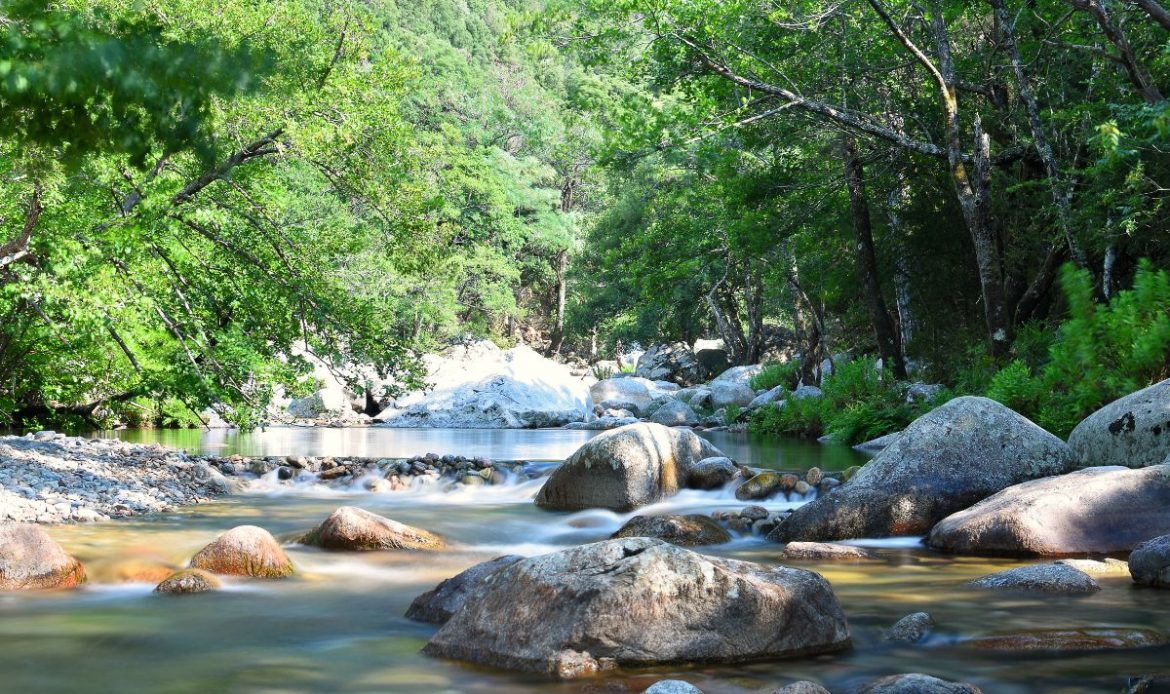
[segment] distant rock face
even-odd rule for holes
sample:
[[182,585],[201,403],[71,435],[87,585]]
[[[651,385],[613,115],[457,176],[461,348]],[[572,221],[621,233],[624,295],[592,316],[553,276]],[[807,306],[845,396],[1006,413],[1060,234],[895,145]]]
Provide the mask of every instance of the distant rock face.
[[630,538],[590,544],[520,561],[488,577],[426,646],[423,653],[496,667],[543,673],[565,679],[590,676],[615,667],[636,667],[688,662],[727,663],[833,652],[847,647],[851,640],[844,616],[828,582],[815,573],[784,567],[773,567],[708,557],[654,539]]
[[719,544],[731,541],[731,535],[721,526],[710,517],[697,514],[692,515],[634,516],[613,534],[612,538],[645,537],[661,539],[675,545],[686,547]]
[[303,544],[336,551],[409,550],[434,550],[443,548],[445,544],[442,538],[430,532],[403,524],[359,508],[346,506],[338,508],[318,527],[302,538]]
[[978,587],[1023,592],[1034,592],[1065,595],[1085,595],[1094,593],[1100,590],[1100,585],[1089,575],[1066,564],[1053,563],[1020,567],[988,575],[971,582]]
[[1009,486],[1033,479],[1071,471],[1076,459],[1066,444],[1020,415],[990,399],[961,396],[917,419],[893,442],[842,486],[797,509],[768,536],[775,541],[830,541],[842,539],[926,534],[936,522]]
[[1083,420],[1069,435],[1069,444],[1084,466],[1099,466],[1116,465],[1135,468],[1161,464],[1170,460],[1170,378],[1110,403]]
[[461,609],[468,598],[488,577],[524,558],[518,555],[505,555],[476,565],[442,582],[435,588],[419,596],[412,601],[405,616],[411,620],[435,624],[445,624],[454,613]]
[[434,385],[430,390],[410,393],[396,400],[375,418],[387,426],[400,427],[496,428],[530,428],[553,427],[586,420],[590,407],[589,385],[566,366],[548,359],[523,345],[503,351],[488,340],[448,348],[442,354],[425,356],[423,360],[428,372],[427,382]]
[[968,508],[950,515],[934,526],[926,543],[936,549],[955,553],[1000,556],[1058,556],[1129,551],[1144,541],[1170,532],[1170,465],[1160,465],[1136,470],[1119,467],[1088,468],[1064,475],[1031,481],[1010,487]]
[[222,535],[195,555],[190,562],[190,567],[218,574],[245,576],[257,578],[283,578],[292,574],[294,570],[291,562],[279,543],[265,530],[255,526],[245,525],[235,527]]
[[75,588],[86,581],[86,571],[79,561],[68,554],[40,526],[28,524],[6,523],[0,525],[0,591],[41,590]]
[[1131,554],[1128,562],[1132,580],[1137,584],[1160,588],[1170,588],[1170,535],[1164,535],[1145,542],[1138,546]]
[[706,376],[706,371],[688,345],[682,342],[666,345],[656,345],[645,352],[639,359],[635,372],[636,376],[654,381],[659,380],[669,381],[684,386],[691,386],[702,382]]
[[627,512],[671,496],[686,485],[692,464],[705,458],[723,456],[714,446],[691,431],[674,429],[657,424],[639,423],[608,431],[587,442],[554,471],[537,495],[536,502],[541,507],[552,510],[580,510],[590,508],[605,508],[619,512]]

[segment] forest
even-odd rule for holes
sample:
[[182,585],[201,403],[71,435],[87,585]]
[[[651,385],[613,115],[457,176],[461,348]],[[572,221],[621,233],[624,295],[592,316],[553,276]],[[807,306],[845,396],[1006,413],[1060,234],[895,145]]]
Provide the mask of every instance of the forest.
[[[435,0],[426,2],[293,0],[214,7],[186,0],[66,2],[5,2],[0,77],[3,246],[0,250],[0,415],[11,428],[127,422],[184,427],[214,403],[245,427],[260,425],[274,388],[303,389],[306,352],[332,363],[367,363],[404,390],[420,383],[419,355],[468,333],[591,364],[635,345],[717,338],[736,364],[798,361],[798,379],[811,383],[825,359],[869,357],[893,379],[944,383],[952,394],[988,394],[1061,434],[1102,403],[1170,374],[1170,236],[1163,207],[1168,190],[1168,12],[1154,1],[890,2]],[[871,434],[907,419],[874,388],[842,396],[867,406],[850,417]],[[818,432],[841,411],[754,419],[757,430]]]

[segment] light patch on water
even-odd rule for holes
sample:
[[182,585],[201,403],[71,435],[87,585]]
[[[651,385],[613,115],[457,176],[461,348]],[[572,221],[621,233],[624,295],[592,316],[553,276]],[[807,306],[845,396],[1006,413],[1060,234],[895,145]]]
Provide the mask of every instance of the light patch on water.
[[877,548],[902,549],[906,548],[917,549],[923,548],[924,536],[911,536],[909,537],[873,538],[865,538],[845,540],[838,542],[840,544],[871,548]]

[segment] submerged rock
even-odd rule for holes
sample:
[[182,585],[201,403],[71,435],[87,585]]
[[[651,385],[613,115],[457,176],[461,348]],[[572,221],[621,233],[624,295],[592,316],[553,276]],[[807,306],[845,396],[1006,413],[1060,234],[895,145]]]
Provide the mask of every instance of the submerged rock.
[[588,676],[615,667],[634,667],[676,663],[727,663],[832,652],[848,647],[850,640],[845,618],[828,582],[813,572],[708,557],[654,539],[634,538],[599,542],[522,560],[490,576],[427,644],[423,653],[497,667],[543,673],[567,679]]
[[966,554],[1013,556],[1054,556],[1096,553],[1105,554],[1130,550],[1145,540],[1170,532],[1170,464],[1135,470],[1118,467],[1089,468],[1065,475],[1032,481],[1010,487],[939,522],[930,533],[926,543],[935,549]]
[[991,400],[979,397],[959,397],[917,419],[896,440],[837,490],[797,509],[769,535],[772,540],[786,542],[797,540],[826,541],[854,538],[926,534],[937,521],[1016,483],[1071,471],[1076,459],[1066,444],[1018,414]]
[[690,515],[634,516],[612,535],[611,539],[634,537],[658,538],[679,546],[695,546],[719,544],[731,541],[731,535],[710,517],[696,514]]
[[1128,564],[1133,581],[1138,584],[1161,588],[1170,588],[1170,535],[1165,535],[1147,541],[1138,546],[1130,555]]
[[791,542],[786,545],[782,554],[783,558],[793,560],[819,560],[852,561],[874,559],[875,555],[865,548],[839,544],[810,542]]
[[654,684],[645,690],[643,694],[703,694],[702,690],[695,686],[687,682],[680,680],[662,680]]
[[399,549],[418,550],[432,550],[444,548],[445,542],[441,537],[422,529],[412,527],[356,507],[343,506],[337,509],[319,526],[301,539],[301,543],[329,550],[354,551],[395,550]]
[[934,620],[928,612],[917,612],[902,618],[883,634],[883,641],[912,644],[919,643],[929,635],[936,625]]
[[1135,649],[1166,645],[1170,640],[1165,635],[1155,630],[1101,627],[1091,627],[1082,629],[1066,629],[1038,630],[1020,633],[973,637],[960,642],[963,646],[977,649],[1007,652],[1084,652]]
[[951,682],[923,674],[914,673],[885,677],[870,683],[857,690],[858,694],[983,694],[983,690],[971,684]]
[[1100,590],[1100,585],[1088,574],[1065,564],[1054,563],[1026,566],[999,572],[975,580],[970,583],[976,587],[1067,595],[1083,595],[1095,593]]
[[184,569],[173,573],[156,586],[155,592],[169,594],[192,594],[212,591],[220,588],[222,584],[217,577],[206,571],[199,569]]
[[506,555],[473,566],[451,578],[444,580],[435,588],[415,598],[404,615],[409,619],[416,621],[442,625],[447,622],[453,614],[462,608],[468,598],[484,581],[497,572],[523,559],[520,555]]
[[615,429],[599,435],[581,447],[553,472],[536,497],[537,506],[552,510],[579,510],[591,508],[605,508],[618,512],[627,512],[671,496],[686,485],[693,464],[702,459],[723,456],[714,446],[691,431],[668,428],[658,424],[640,423]]
[[86,573],[82,564],[63,550],[39,525],[6,523],[0,526],[0,591],[41,590],[74,588],[86,581]]
[[1097,410],[1074,428],[1069,437],[1069,444],[1085,466],[1116,465],[1137,468],[1164,463],[1170,456],[1170,378],[1121,398]]
[[292,575],[294,571],[291,561],[280,545],[269,532],[256,526],[245,525],[233,528],[202,549],[191,559],[190,567],[204,570],[219,574],[245,576],[260,578],[282,578]]

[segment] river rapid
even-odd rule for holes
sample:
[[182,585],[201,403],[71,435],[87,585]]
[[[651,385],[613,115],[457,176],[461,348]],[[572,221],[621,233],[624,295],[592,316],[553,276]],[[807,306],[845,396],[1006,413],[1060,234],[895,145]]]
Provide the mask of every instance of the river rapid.
[[[0,692],[469,692],[473,693],[639,691],[661,678],[686,678],[708,694],[764,691],[802,678],[820,682],[836,693],[883,675],[917,671],[978,684],[987,692],[1119,692],[1129,676],[1170,672],[1170,648],[1057,656],[981,652],[963,644],[969,637],[1046,628],[1141,627],[1170,632],[1170,593],[1132,588],[1128,578],[1099,578],[1103,590],[1086,598],[1018,597],[967,587],[968,580],[1021,562],[949,557],[925,551],[914,538],[857,543],[879,549],[881,560],[862,563],[801,562],[793,564],[820,572],[831,582],[851,623],[855,648],[834,656],[746,665],[619,673],[604,683],[554,683],[538,678],[426,658],[418,652],[437,628],[402,618],[412,598],[469,566],[505,553],[532,555],[606,538],[632,515],[598,511],[551,513],[536,509],[531,500],[543,481],[517,479],[505,485],[451,488],[431,486],[396,492],[337,491],[314,483],[282,484],[273,478],[259,481],[250,492],[167,514],[106,523],[51,527],[52,536],[87,565],[91,584],[75,592],[3,595],[0,605]],[[119,432],[111,435],[222,455],[337,455],[401,457],[431,452],[538,461],[561,460],[592,435],[589,431],[474,431],[289,428],[249,434],[230,432]],[[262,525],[285,543],[299,573],[289,581],[230,581],[222,592],[180,597],[154,595],[152,583],[121,583],[126,566],[160,561],[180,566],[221,531],[242,524]],[[327,553],[292,543],[340,505],[353,505],[447,536],[453,548],[442,552]],[[750,465],[783,469],[842,469],[862,460],[848,448],[753,440],[744,435],[721,434],[711,437],[725,452]],[[688,491],[640,513],[733,511],[746,505],[726,491]],[[883,644],[879,634],[902,616],[920,610],[931,612],[939,626],[928,642],[914,647]],[[705,552],[766,563],[778,562],[780,546],[749,535]],[[765,504],[776,511],[802,501]]]

